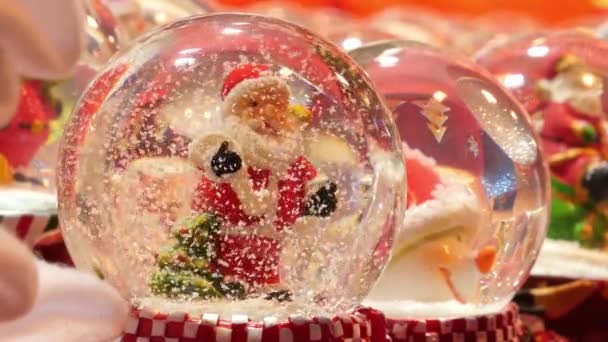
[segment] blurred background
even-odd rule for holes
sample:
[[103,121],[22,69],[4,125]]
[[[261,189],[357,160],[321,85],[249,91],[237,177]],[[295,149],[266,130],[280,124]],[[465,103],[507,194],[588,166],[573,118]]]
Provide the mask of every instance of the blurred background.
[[[352,13],[358,16],[367,16],[383,10],[390,6],[401,5],[415,6],[437,11],[446,14],[451,14],[461,16],[478,16],[498,11],[511,12],[515,14],[527,15],[545,24],[557,25],[571,21],[575,18],[586,17],[592,18],[605,15],[608,8],[608,0],[556,0],[552,1],[540,0],[512,0],[508,1],[492,0],[429,0],[423,1],[405,0],[294,0],[290,2],[312,7],[335,7]],[[265,2],[258,0],[219,0],[220,4],[232,6],[242,6]]]

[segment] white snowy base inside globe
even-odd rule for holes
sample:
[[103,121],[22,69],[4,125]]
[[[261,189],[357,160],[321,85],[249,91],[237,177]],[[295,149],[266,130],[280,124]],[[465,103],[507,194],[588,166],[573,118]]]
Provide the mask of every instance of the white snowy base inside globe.
[[578,243],[569,241],[560,241],[547,239],[543,244],[535,265],[532,270],[532,276],[566,277],[576,279],[584,278],[587,279],[597,279],[599,280],[608,279],[608,253],[601,251],[583,248]]
[[363,305],[377,309],[383,312],[387,318],[395,319],[414,318],[436,318],[447,319],[485,315],[500,312],[509,303],[509,299],[482,305],[478,304],[465,303],[461,303],[455,300],[451,300],[439,302],[422,302],[410,300],[390,301],[382,301],[364,300]]
[[276,301],[267,300],[262,297],[245,299],[237,301],[227,299],[209,300],[202,302],[191,301],[183,302],[168,300],[166,298],[150,296],[136,300],[136,305],[141,308],[150,308],[165,313],[187,312],[191,316],[200,317],[204,314],[214,314],[218,315],[220,319],[231,320],[236,316],[246,316],[250,319],[256,321],[261,321],[270,317],[274,319],[286,319],[291,313],[296,312],[296,304],[289,302],[280,303]]

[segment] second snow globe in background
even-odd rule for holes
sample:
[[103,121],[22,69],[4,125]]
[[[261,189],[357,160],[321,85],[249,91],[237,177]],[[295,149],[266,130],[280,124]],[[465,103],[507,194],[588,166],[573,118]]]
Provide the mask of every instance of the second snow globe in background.
[[365,303],[382,310],[391,318],[418,317],[456,317],[497,312],[507,304],[522,284],[534,262],[545,233],[547,218],[548,192],[547,175],[537,141],[523,109],[490,75],[465,59],[414,43],[392,41],[368,45],[352,51],[352,55],[368,73],[391,109],[403,140],[408,182],[408,202],[403,224],[396,236],[391,261]]

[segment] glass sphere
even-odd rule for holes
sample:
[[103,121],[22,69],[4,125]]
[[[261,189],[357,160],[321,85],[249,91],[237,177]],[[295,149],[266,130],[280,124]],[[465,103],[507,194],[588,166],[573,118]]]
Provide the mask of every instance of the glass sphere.
[[405,173],[396,129],[388,111],[362,70],[336,47],[305,30],[276,19],[240,14],[220,14],[186,19],[151,32],[112,60],[83,94],[66,129],[61,147],[59,174],[60,221],[70,251],[79,268],[93,270],[104,277],[135,304],[155,307],[166,311],[209,312],[222,315],[245,314],[254,319],[269,316],[336,314],[354,306],[365,296],[388,258],[394,229],[400,218],[405,192]]
[[479,53],[477,57],[478,61],[492,72],[524,104],[539,135],[551,171],[553,196],[548,237],[534,270],[535,274],[581,277],[608,277],[608,254],[591,252],[607,249],[608,242],[608,215],[605,210],[608,199],[607,184],[604,179],[608,180],[608,140],[606,114],[608,98],[605,88],[608,75],[608,42],[582,31],[565,31],[555,33],[530,35],[495,46]]
[[364,304],[383,310],[390,317],[458,317],[499,311],[510,301],[525,279],[534,262],[546,230],[548,192],[546,172],[534,133],[526,118],[524,109],[487,73],[465,59],[414,43],[394,41],[372,44],[349,53],[366,71],[392,110],[403,142],[407,169],[408,199],[403,223],[395,238],[392,259]]

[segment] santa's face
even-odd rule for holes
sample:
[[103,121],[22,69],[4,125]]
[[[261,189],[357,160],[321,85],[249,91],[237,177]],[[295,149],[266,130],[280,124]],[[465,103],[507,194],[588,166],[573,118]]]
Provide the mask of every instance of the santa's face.
[[296,123],[289,113],[289,89],[284,83],[271,79],[266,79],[255,83],[249,87],[248,91],[239,96],[233,104],[231,109],[233,113],[241,118],[243,122],[255,131],[261,134],[278,135],[285,133],[293,132],[296,128]]

